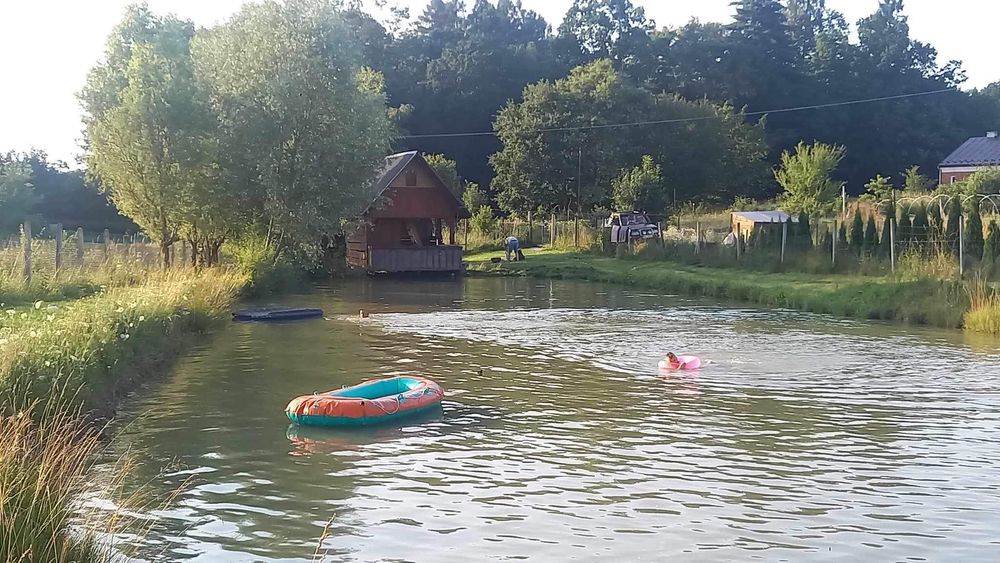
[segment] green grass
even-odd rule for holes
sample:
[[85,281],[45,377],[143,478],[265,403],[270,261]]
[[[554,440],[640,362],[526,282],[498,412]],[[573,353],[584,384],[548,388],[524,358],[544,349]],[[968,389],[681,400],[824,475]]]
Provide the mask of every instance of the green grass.
[[866,277],[853,275],[751,272],[737,269],[690,266],[660,260],[622,259],[586,254],[548,250],[541,252],[529,252],[524,262],[491,263],[490,258],[502,256],[501,251],[468,256],[469,272],[499,275],[518,275],[608,282],[662,290],[669,292],[745,301],[776,308],[787,308],[857,318],[891,320],[945,327],[961,327],[964,313],[969,309],[969,299],[961,283],[924,279],[903,280],[889,277]]
[[[130,464],[124,456],[98,486],[90,482],[90,470],[102,447],[95,415],[108,413],[124,390],[161,371],[163,362],[222,320],[246,282],[246,276],[224,268],[198,272],[188,269],[167,272],[145,271],[142,283],[102,289],[89,297],[55,303],[42,302],[0,309],[0,561],[103,562],[115,558],[110,545],[96,538],[95,533],[141,532],[142,523],[128,519],[130,500],[116,498],[122,480],[129,474]],[[96,511],[88,514],[76,501],[83,489],[97,486],[122,509],[112,514]],[[82,532],[72,531],[83,519]]]
[[1000,291],[991,287],[982,277],[976,277],[968,283],[968,291],[970,308],[964,317],[964,325],[968,330],[996,335],[1000,335]]

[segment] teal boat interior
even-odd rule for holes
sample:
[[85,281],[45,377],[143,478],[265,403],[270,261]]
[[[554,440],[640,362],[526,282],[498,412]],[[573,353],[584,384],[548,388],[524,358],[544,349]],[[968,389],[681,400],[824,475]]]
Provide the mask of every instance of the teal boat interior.
[[423,381],[418,379],[407,377],[395,377],[354,386],[332,392],[332,396],[347,398],[356,398],[372,400],[409,391],[421,385]]

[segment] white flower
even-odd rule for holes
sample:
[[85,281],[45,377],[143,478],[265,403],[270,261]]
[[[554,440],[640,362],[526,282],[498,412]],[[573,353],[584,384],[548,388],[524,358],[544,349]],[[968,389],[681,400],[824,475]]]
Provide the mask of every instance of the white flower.
[[131,336],[127,333],[123,333],[119,335],[119,338],[124,341],[124,340],[128,340],[130,337]]
[[143,322],[145,320],[145,316],[144,315],[140,315],[138,319],[139,322]]
[[34,303],[34,307],[36,310],[41,308],[43,304],[43,301],[40,300]]

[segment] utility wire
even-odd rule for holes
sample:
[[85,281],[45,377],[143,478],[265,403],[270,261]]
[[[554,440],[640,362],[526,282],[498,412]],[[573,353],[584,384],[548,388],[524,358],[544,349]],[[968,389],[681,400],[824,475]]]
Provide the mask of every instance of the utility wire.
[[[925,96],[949,92],[960,92],[956,89],[946,88],[936,90],[846,101],[800,106],[742,113],[746,116],[753,116],[837,107]],[[720,118],[717,116],[704,116],[700,117],[659,120],[653,120],[606,124],[542,128],[528,131],[528,133],[539,133],[618,128],[649,125],[684,123],[710,120]],[[442,138],[461,137],[492,136],[497,135],[497,131],[483,131],[479,132],[465,132],[405,135],[398,138],[402,139]]]

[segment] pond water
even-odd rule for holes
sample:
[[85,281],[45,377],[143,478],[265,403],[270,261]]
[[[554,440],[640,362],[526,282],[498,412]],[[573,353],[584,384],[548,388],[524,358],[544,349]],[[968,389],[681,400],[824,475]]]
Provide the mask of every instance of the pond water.
[[[786,311],[770,311],[583,282],[474,278],[456,281],[359,280],[280,299],[282,305],[323,307],[327,318],[290,324],[235,323],[180,361],[171,377],[126,406],[129,421],[117,441],[143,461],[136,477],[161,494],[186,486],[141,542],[140,555],[149,560],[236,561],[309,561],[317,554],[331,561],[607,560],[611,555],[626,560],[994,560],[1000,557],[1000,356],[996,341],[950,332],[850,321]],[[431,377],[447,390],[443,410],[402,425],[350,431],[290,427],[282,409],[293,396],[348,385],[373,376],[405,373]],[[660,376],[655,363],[670,350],[698,355],[712,362],[699,371]],[[355,318],[361,308],[373,312],[369,320]]]

